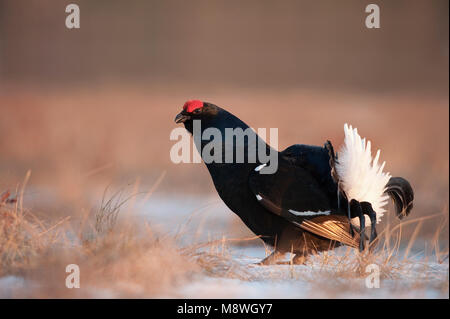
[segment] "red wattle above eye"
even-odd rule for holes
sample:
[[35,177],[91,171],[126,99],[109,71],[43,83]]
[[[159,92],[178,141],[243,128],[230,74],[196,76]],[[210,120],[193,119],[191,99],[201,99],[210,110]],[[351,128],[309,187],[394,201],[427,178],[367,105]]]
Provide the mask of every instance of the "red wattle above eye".
[[199,100],[190,100],[185,103],[183,107],[183,110],[190,113],[197,109],[202,108],[203,106],[203,102]]

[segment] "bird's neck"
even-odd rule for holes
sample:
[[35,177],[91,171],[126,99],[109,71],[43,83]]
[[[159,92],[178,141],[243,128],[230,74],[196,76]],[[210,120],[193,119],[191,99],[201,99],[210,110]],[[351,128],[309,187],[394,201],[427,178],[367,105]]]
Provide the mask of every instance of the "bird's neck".
[[[209,118],[204,118],[196,122],[190,121],[185,123],[185,128],[193,135],[194,143],[204,162],[208,169],[215,184],[217,179],[225,179],[225,177],[240,176],[246,175],[258,165],[257,157],[255,161],[250,153],[254,152],[256,157],[259,137],[248,125],[232,114],[222,109],[221,108],[216,116]],[[246,134],[253,134],[252,138],[242,137]],[[267,147],[267,144],[261,140],[264,146]]]
[[215,162],[227,163],[231,160],[227,156],[227,151],[229,154],[231,150],[234,155],[242,150],[247,158],[249,144],[253,143],[251,138],[241,138],[245,135],[249,135],[254,134],[254,140],[257,141],[260,137],[251,130],[249,126],[232,114],[222,109],[221,108],[216,116],[187,122],[185,124],[185,128],[192,134],[197,150],[208,165],[209,161],[205,160],[204,155],[207,156],[213,153],[217,154],[216,159],[221,159],[220,161],[216,160]]

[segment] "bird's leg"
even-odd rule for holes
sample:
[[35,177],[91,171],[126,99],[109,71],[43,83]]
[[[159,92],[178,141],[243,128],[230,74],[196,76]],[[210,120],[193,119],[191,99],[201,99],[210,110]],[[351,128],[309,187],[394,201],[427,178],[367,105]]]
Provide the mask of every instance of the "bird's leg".
[[296,265],[305,264],[307,259],[307,254],[303,253],[296,253],[294,257],[293,257],[291,261],[277,261],[276,264],[279,265],[288,265],[292,264]]
[[258,263],[256,264],[261,265],[272,265],[276,263],[279,259],[284,257],[285,253],[282,253],[276,250],[274,250],[271,254]]
[[371,232],[369,242],[370,245],[377,237],[376,224],[377,222],[376,213],[373,209],[371,204],[367,202],[361,202],[361,207],[363,211],[363,213],[369,217],[371,222]]

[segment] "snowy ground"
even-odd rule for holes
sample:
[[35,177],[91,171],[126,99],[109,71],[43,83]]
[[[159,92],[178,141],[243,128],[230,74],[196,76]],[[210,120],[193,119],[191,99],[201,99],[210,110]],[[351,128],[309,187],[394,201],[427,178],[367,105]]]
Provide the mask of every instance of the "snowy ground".
[[[380,288],[367,288],[365,276],[335,276],[339,260],[324,266],[322,257],[314,258],[305,265],[288,265],[260,266],[255,264],[266,256],[266,249],[256,241],[254,246],[232,246],[228,248],[235,278],[205,275],[184,286],[176,294],[167,297],[210,298],[448,298],[449,265],[447,260],[441,264],[425,259],[420,251],[413,251],[410,255],[415,256],[404,263],[400,262],[398,271],[394,271],[387,276],[381,275]],[[178,197],[176,199],[160,196],[140,205],[139,216],[145,220],[156,220],[159,228],[171,232],[182,232],[184,242],[193,240],[200,242],[228,237],[226,226],[230,221],[231,212],[227,208],[218,198]],[[340,247],[330,254],[342,257],[349,249]],[[400,248],[399,256],[403,253]]]
[[[234,260],[246,270],[246,279],[233,278],[235,279],[211,277],[206,276],[182,288],[181,295],[193,298],[371,298],[448,298],[448,285],[443,285],[443,281],[448,281],[448,264],[427,263],[429,264],[418,263],[402,270],[402,275],[396,278],[381,278],[379,288],[367,288],[365,278],[351,278],[333,277],[333,266],[325,268],[319,263],[310,263],[306,265],[294,265],[258,266],[252,264],[258,261],[259,257],[247,258],[241,257]],[[259,255],[264,252],[254,249]]]
[[[255,264],[266,256],[267,251],[259,241],[255,241],[250,245],[236,245],[228,242],[224,248],[217,244],[215,248],[222,251],[218,253],[225,256],[222,261],[218,259],[214,271],[200,273],[172,291],[155,296],[162,298],[371,298],[449,298],[449,269],[448,258],[442,263],[437,262],[432,258],[426,258],[419,248],[413,249],[406,262],[401,259],[404,248],[397,253],[398,261],[389,266],[389,271],[384,271],[381,264],[380,288],[367,288],[365,276],[356,275],[351,263],[347,263],[347,258],[356,258],[356,251],[347,257],[348,249],[344,247],[339,248],[330,253],[326,263],[323,256],[313,257],[304,265],[288,265],[260,266]],[[144,202],[135,201],[132,207],[123,207],[119,218],[126,219],[131,216],[159,232],[177,236],[179,246],[185,246],[238,236],[239,232],[232,234],[235,227],[231,220],[232,214],[218,197],[205,198],[186,196],[159,194]],[[32,281],[16,276],[0,277],[0,298],[15,296],[14,291],[28,291],[32,288],[40,289]],[[120,296],[114,288],[89,287],[91,298],[114,298]],[[145,288],[138,285],[132,289],[145,292]],[[202,250],[208,252],[209,247]]]
[[[372,299],[379,298],[383,299],[406,298],[448,298],[448,290],[438,284],[434,285],[427,283],[422,289],[409,284],[407,280],[401,282],[397,280],[383,280],[379,289],[370,289],[366,288],[363,279],[354,280],[353,282],[339,283],[335,284],[331,282],[331,287],[325,288],[326,286],[317,287],[307,281],[298,279],[294,279],[287,275],[288,271],[281,266],[273,266],[270,271],[255,271],[260,277],[252,281],[244,281],[237,279],[221,279],[206,277],[192,284],[183,287],[180,295],[184,295],[188,298],[301,298],[343,298]],[[280,278],[277,280],[267,280],[265,276],[268,274],[272,275],[278,272]],[[296,266],[296,271],[311,272],[311,268]],[[448,267],[441,267],[441,269],[433,272],[439,271],[445,277],[447,273]],[[338,287],[348,287],[352,288],[344,290]]]

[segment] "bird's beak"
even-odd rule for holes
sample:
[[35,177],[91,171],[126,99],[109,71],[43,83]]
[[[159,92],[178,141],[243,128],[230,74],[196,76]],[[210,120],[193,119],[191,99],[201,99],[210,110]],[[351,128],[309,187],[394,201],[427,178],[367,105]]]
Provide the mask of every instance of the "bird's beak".
[[189,115],[185,114],[182,113],[184,112],[180,112],[175,118],[175,120],[174,118],[175,123],[183,123],[190,119],[191,117]]

